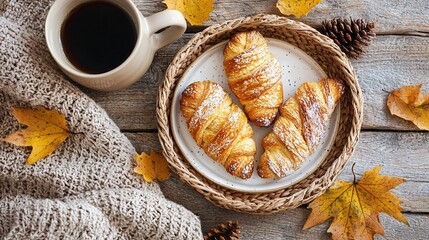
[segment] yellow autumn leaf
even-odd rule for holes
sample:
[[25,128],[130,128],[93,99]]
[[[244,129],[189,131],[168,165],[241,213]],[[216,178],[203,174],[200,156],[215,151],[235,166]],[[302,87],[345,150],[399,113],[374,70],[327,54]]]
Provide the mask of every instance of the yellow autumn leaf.
[[213,9],[213,0],[197,0],[199,1],[191,0],[164,0],[163,3],[166,4],[168,9],[176,10],[180,11],[191,25],[197,25],[201,24],[205,21],[210,18],[210,14]]
[[163,155],[151,150],[150,156],[143,152],[140,154],[136,153],[135,158],[137,165],[134,169],[134,172],[143,175],[145,181],[150,182],[156,179],[162,181],[166,180],[171,176],[168,166],[168,162],[163,156]]
[[48,156],[57,149],[64,140],[70,135],[64,115],[55,110],[49,110],[42,107],[35,109],[14,107],[12,109],[12,113],[17,120],[21,123],[27,125],[27,127],[13,133],[2,140],[18,146],[32,146],[32,151],[25,164],[32,164],[43,158]]
[[358,240],[369,239],[373,239],[374,234],[384,234],[384,230],[379,220],[379,213],[384,212],[401,222],[408,224],[407,220],[401,212],[402,208],[398,205],[403,202],[396,196],[388,191],[406,181],[400,178],[379,175],[382,166],[378,166],[373,169],[365,172],[361,179],[357,182],[352,182],[338,181],[323,194],[310,203],[308,207],[312,210],[303,228],[305,230],[333,218],[332,222],[328,230],[332,235],[332,239],[353,239]]
[[278,0],[277,5],[277,7],[283,15],[293,15],[299,18],[303,15],[307,15],[310,11],[313,8],[318,4],[324,0]]
[[425,130],[429,130],[429,94],[422,94],[420,91],[422,85],[407,86],[394,90],[388,95],[387,105],[391,113],[392,114],[398,116],[404,119],[412,122],[419,128]]

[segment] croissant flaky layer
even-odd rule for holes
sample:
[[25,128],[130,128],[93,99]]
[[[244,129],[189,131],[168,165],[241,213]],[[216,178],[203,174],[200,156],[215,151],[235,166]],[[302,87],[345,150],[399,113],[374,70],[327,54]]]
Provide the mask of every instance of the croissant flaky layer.
[[258,31],[251,31],[249,32],[240,32],[233,36],[227,45],[224,50],[224,66],[226,74],[228,78],[228,84],[243,106],[245,111],[251,122],[258,126],[269,126],[274,120],[278,113],[278,109],[283,101],[283,92],[281,79],[282,75],[280,64],[269,50],[265,39]]
[[274,124],[273,129],[263,140],[262,144],[265,151],[261,157],[258,166],[258,175],[264,178],[282,178],[291,170],[296,170],[313,152],[319,143],[323,135],[337,103],[341,97],[344,91],[344,85],[339,79],[323,79],[318,82],[306,82],[299,87],[294,97],[288,99],[281,108],[279,117]]
[[198,146],[202,147],[207,155],[218,162],[223,165],[228,172],[233,175],[245,179],[250,178],[253,172],[254,164],[254,156],[256,152],[256,148],[255,143],[252,138],[253,132],[243,111],[237,105],[233,104],[231,98],[219,84],[209,81],[201,81],[192,83],[183,91],[180,103],[181,111],[187,122],[188,129]]

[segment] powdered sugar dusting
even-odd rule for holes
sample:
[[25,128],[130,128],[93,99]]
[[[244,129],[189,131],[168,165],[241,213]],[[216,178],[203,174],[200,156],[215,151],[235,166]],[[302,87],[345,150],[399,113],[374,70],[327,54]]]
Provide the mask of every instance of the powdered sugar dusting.
[[[202,129],[198,129],[205,124],[209,118],[211,114],[213,114],[223,102],[225,98],[226,93],[221,86],[217,84],[212,83],[208,85],[210,88],[206,97],[201,103],[196,110],[190,119],[188,125],[190,132],[193,133]],[[196,91],[192,89],[188,91]]]
[[183,92],[183,94],[187,95],[191,95],[195,94],[197,88],[196,84],[192,84],[188,86],[188,88],[187,86]]
[[224,150],[228,148],[229,146],[233,141],[233,139],[227,139],[225,140],[220,142],[216,144],[217,143],[210,143],[207,148],[209,153],[215,157],[213,158],[218,158],[218,156],[222,154]]
[[258,124],[258,126],[264,127],[268,127],[272,122],[275,117],[276,114],[271,114],[271,115],[263,117],[258,118],[255,120]]
[[231,129],[238,126],[236,125],[239,121],[239,119],[240,111],[236,111],[232,112],[229,116],[228,119],[225,124],[231,127],[230,131],[228,133],[223,140],[224,141],[215,141],[211,143],[208,144],[207,148],[209,152],[215,156],[218,156],[224,152],[237,137],[238,135],[234,133],[236,132]]
[[236,112],[231,113],[228,119],[228,123],[229,122],[235,123],[238,122],[239,118],[239,116],[240,112],[238,111],[234,111]]

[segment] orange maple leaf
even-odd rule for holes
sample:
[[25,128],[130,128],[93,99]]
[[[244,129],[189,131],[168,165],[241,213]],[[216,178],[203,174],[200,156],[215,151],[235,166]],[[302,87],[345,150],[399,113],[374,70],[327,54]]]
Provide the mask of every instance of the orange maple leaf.
[[399,205],[402,201],[396,196],[388,191],[406,181],[400,178],[379,175],[382,166],[378,166],[373,169],[365,172],[361,179],[357,183],[355,178],[354,182],[338,181],[323,194],[310,203],[308,207],[312,210],[303,228],[305,230],[333,218],[333,220],[328,230],[332,235],[332,239],[373,239],[374,234],[384,234],[384,230],[379,220],[379,213],[384,212],[401,222],[409,225],[404,215],[401,213],[402,209]]
[[150,182],[156,179],[162,181],[166,180],[170,177],[171,173],[169,171],[168,164],[167,160],[163,156],[163,155],[151,150],[150,156],[143,152],[140,154],[136,153],[135,158],[137,165],[134,169],[134,172],[143,175],[145,181]]
[[398,116],[404,119],[413,122],[419,129],[429,130],[429,94],[422,94],[420,91],[422,85],[407,86],[394,90],[388,95],[387,105],[391,113],[392,114]]
[[21,123],[27,125],[27,128],[21,129],[2,139],[3,141],[11,143],[18,146],[32,146],[32,150],[25,164],[32,164],[43,158],[48,156],[57,149],[66,138],[70,135],[64,115],[55,110],[50,110],[40,107],[37,109],[13,107],[12,109],[12,113],[17,120]]

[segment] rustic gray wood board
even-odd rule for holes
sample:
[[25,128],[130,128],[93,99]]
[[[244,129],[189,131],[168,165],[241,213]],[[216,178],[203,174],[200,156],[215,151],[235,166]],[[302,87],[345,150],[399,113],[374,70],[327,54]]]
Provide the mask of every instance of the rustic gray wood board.
[[[360,141],[354,155],[347,165],[338,179],[353,181],[353,176],[351,170],[351,165],[356,162],[355,171],[359,178],[367,170],[379,165],[382,166],[381,174],[405,178],[407,181],[392,191],[404,201],[402,205],[406,212],[422,212],[429,213],[429,174],[429,167],[427,163],[427,144],[429,141],[429,133],[410,133],[388,132],[363,132],[360,137]],[[148,152],[152,149],[162,151],[156,133],[125,133],[139,152],[144,151]],[[163,184],[165,194],[175,196],[178,185],[186,185],[183,183],[169,184],[168,181]],[[197,193],[187,186],[188,195],[196,195]],[[172,197],[174,201],[181,203],[179,200]],[[212,203],[206,202],[205,205],[209,205]]]
[[[387,95],[390,91],[406,85],[425,84],[424,91],[429,93],[429,5],[427,0],[404,1],[400,0],[385,1],[381,0],[325,0],[314,8],[308,15],[299,20],[321,30],[321,21],[339,16],[344,17],[364,18],[375,21],[378,36],[367,49],[368,54],[363,58],[352,62],[361,86],[364,98],[364,108],[363,131],[354,155],[338,178],[344,180],[352,181],[351,165],[356,162],[355,170],[359,178],[367,170],[382,164],[381,174],[406,178],[407,182],[392,191],[404,201],[401,205],[410,224],[410,228],[383,214],[380,217],[386,233],[385,237],[377,235],[375,239],[429,239],[429,178],[428,153],[429,133],[419,130],[412,124],[390,114],[386,106]],[[154,62],[149,70],[137,83],[126,89],[109,93],[97,92],[82,88],[85,92],[104,108],[131,141],[138,151],[161,150],[156,131],[157,126],[155,114],[156,94],[166,69],[179,49],[189,41],[193,34],[207,27],[230,19],[262,13],[280,14],[275,4],[278,0],[259,0],[237,1],[214,1],[214,11],[210,14],[211,18],[200,26],[189,26],[188,31],[181,39],[157,52]],[[199,216],[202,222],[203,231],[207,232],[209,228],[230,219],[239,220],[243,229],[241,239],[329,239],[327,222],[306,231],[301,230],[310,211],[304,207],[265,216],[238,213],[215,206],[173,174],[171,178],[160,185],[166,197],[184,206]],[[137,6],[146,16],[167,8],[161,1],[138,1]]]
[[[382,165],[381,174],[403,177],[409,181],[396,188],[393,192],[405,202],[401,206],[408,212],[429,212],[429,177],[422,174],[429,171],[426,161],[427,149],[425,145],[429,140],[429,133],[370,132],[363,132],[355,155],[350,161],[338,179],[347,180],[352,180],[353,176],[350,169],[353,162],[357,163],[355,170],[358,176],[362,175],[364,171],[378,165]],[[243,227],[243,239],[330,239],[326,231],[328,227],[327,223],[318,226],[306,231],[301,230],[310,211],[303,207],[274,214],[261,216],[238,213],[215,206],[206,200],[192,188],[179,180],[178,176],[174,174],[168,181],[161,182],[160,185],[166,197],[186,207],[199,216],[202,221],[203,231],[207,231],[210,227],[231,219],[238,219]],[[404,213],[410,224],[410,228],[381,213],[381,221],[385,227],[386,236],[376,239],[407,239],[412,233],[412,239],[426,239],[429,233],[427,228],[429,221],[429,214],[415,213]],[[154,149],[160,152],[160,146],[156,133],[125,133],[139,152]]]
[[[389,113],[386,107],[387,93],[395,89],[408,84],[425,83],[425,91],[429,92],[429,37],[407,36],[379,36],[368,48],[368,55],[360,60],[353,62],[364,96],[364,118],[363,129],[418,130],[414,125]],[[174,56],[180,48],[189,41],[193,34],[186,34],[181,39],[157,52],[154,62],[148,72],[137,82],[130,87],[123,90],[109,93],[92,91],[85,88],[85,92],[104,108],[122,130],[141,130],[156,129],[157,125],[155,116],[156,98],[154,94],[157,90],[167,68]]]
[[[171,179],[161,184],[161,187],[166,197],[181,204],[199,216],[201,220],[203,232],[207,232],[212,227],[229,220],[238,220],[243,227],[241,239],[245,240],[254,239],[262,240],[275,239],[329,239],[329,235],[326,232],[329,226],[328,221],[322,224],[308,230],[303,231],[302,228],[310,212],[311,211],[303,207],[268,215],[252,215],[244,213],[239,213],[221,208],[207,202],[203,197],[187,186],[183,185],[175,174]],[[404,213],[410,225],[410,228],[383,213],[381,213],[380,218],[385,230],[385,236],[377,236],[376,239],[380,239],[403,240],[407,239],[414,240],[426,240],[429,233],[428,227],[429,219],[429,214],[413,213]]]
[[364,98],[364,116],[363,129],[370,129],[409,130],[418,130],[413,124],[398,117],[391,115],[386,106],[387,98],[390,91],[408,85],[424,84],[422,91],[429,94],[429,37],[409,36],[400,35],[402,36],[379,36],[368,49],[368,56],[353,62],[354,67],[362,89]]
[[[389,33],[429,32],[429,15],[426,13],[429,12],[429,6],[426,0],[418,0],[410,1],[394,0],[390,1],[380,0],[325,0],[314,8],[308,15],[303,17],[299,20],[305,23],[318,27],[323,20],[338,17],[345,17],[364,18],[371,19],[377,23],[377,32]],[[260,13],[280,14],[279,10],[275,7],[277,0],[249,0],[245,1],[214,1],[214,11],[210,14],[211,18],[202,24],[208,26],[232,19],[243,17],[243,14],[250,16]],[[142,1],[138,3],[138,7],[146,16],[167,8],[161,1],[157,3],[150,1]],[[296,19],[292,16],[291,19]]]

